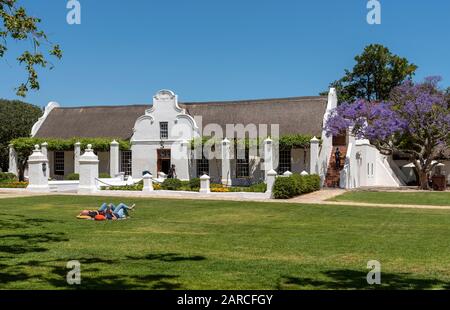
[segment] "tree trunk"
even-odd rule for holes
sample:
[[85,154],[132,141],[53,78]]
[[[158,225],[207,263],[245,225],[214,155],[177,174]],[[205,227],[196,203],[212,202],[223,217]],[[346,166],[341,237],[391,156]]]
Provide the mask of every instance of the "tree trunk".
[[428,172],[426,171],[421,170],[420,172],[419,170],[419,188],[423,190],[428,190],[430,189],[428,181]]

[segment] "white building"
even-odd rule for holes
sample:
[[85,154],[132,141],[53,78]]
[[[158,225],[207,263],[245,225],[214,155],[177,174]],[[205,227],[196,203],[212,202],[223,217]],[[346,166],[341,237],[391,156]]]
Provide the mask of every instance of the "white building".
[[[159,91],[153,98],[153,104],[139,105],[62,108],[55,101],[48,104],[43,115],[33,127],[31,135],[38,138],[108,138],[111,142],[110,150],[97,153],[99,160],[99,172],[114,176],[121,174],[135,178],[141,178],[144,172],[150,172],[154,177],[167,172],[173,164],[178,178],[184,180],[199,177],[206,173],[211,177],[211,182],[229,185],[246,185],[264,180],[266,172],[273,168],[281,174],[287,171],[299,173],[303,171],[319,174],[324,181],[324,185],[350,188],[364,186],[401,186],[407,183],[408,177],[392,159],[381,156],[377,150],[365,141],[356,141],[350,137],[327,137],[323,129],[324,123],[332,109],[336,107],[337,101],[335,90],[331,88],[328,97],[301,97],[221,102],[205,102],[181,103],[173,92],[168,90]],[[52,179],[64,179],[68,174],[79,172],[80,144],[74,144],[72,151],[47,150],[49,174]],[[300,147],[278,148],[276,137],[285,137],[289,135],[314,136],[318,138]],[[252,138],[255,133],[260,140],[256,153],[247,149],[239,154],[233,141],[244,136]],[[211,136],[216,136],[216,144],[193,149],[192,141]],[[337,146],[343,156],[341,168],[336,169],[332,155]],[[130,140],[131,149],[120,151],[115,139]],[[17,173],[15,151],[10,148],[10,172]],[[267,137],[274,139],[273,146]]]

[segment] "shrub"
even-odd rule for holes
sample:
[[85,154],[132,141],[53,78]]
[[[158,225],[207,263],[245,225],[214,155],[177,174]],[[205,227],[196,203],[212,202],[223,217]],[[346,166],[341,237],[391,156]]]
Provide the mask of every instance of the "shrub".
[[189,181],[189,187],[193,190],[198,190],[200,187],[200,178],[194,178]]
[[[303,176],[303,179],[306,184],[307,184],[306,189],[307,187],[308,192],[312,192],[320,190],[320,184],[321,180],[319,176],[317,175],[305,175],[307,176]],[[302,192],[305,193],[307,192]]]
[[272,190],[274,198],[279,199],[287,199],[298,195],[298,187],[296,179],[291,176],[292,177],[280,177],[276,178],[274,185]]
[[107,173],[100,173],[99,176],[99,178],[111,178],[111,176]]
[[67,175],[65,179],[68,180],[79,180],[79,174],[77,173],[71,173]]
[[17,177],[13,173],[1,172],[0,173],[0,182],[12,182],[17,181]]
[[164,180],[164,181],[161,186],[163,190],[178,190],[182,187],[182,183],[181,180],[177,179],[176,179],[170,178],[172,179],[168,179]]
[[300,195],[320,190],[320,177],[317,175],[310,175],[302,176],[298,174],[294,174],[289,177],[278,177],[275,181],[273,189],[273,194],[274,198],[279,199],[285,199],[294,197]]

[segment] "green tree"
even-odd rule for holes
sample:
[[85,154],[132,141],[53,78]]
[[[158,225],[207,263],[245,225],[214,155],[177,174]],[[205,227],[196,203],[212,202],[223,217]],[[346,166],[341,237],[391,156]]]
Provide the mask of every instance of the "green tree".
[[[43,113],[39,107],[20,101],[12,101],[0,99],[0,166],[3,171],[8,170],[9,160],[9,144],[11,140],[20,137],[25,137],[30,136],[32,126]],[[23,176],[23,169],[19,168],[19,174]]]
[[330,86],[336,88],[339,102],[352,102],[358,99],[364,99],[370,101],[378,101],[387,100],[392,90],[406,80],[412,78],[417,68],[415,64],[410,63],[407,59],[391,53],[387,47],[377,44],[367,45],[362,54],[355,57],[356,64],[351,71],[346,69],[345,74],[342,78],[331,83]]
[[[16,92],[18,96],[25,97],[29,89],[36,90],[40,88],[37,71],[36,70],[38,67],[45,68],[49,66],[51,70],[53,66],[45,57],[50,55],[60,59],[62,55],[59,45],[52,44],[48,39],[46,35],[37,25],[42,21],[38,18],[34,17],[28,15],[24,7],[17,5],[17,0],[0,0],[0,58],[4,57],[8,49],[7,41],[27,41],[31,42],[31,48],[23,51],[17,58],[18,64],[24,64],[28,75],[27,79],[16,88]],[[45,54],[40,50],[44,43],[47,47]]]

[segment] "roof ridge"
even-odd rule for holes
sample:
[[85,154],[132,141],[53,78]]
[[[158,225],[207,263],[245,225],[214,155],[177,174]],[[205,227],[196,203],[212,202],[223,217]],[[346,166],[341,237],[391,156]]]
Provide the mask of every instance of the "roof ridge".
[[297,100],[316,100],[323,99],[321,100],[328,98],[325,96],[299,96],[297,97],[288,97],[278,98],[256,99],[252,99],[236,100],[214,101],[209,101],[187,102],[179,102],[180,104],[189,105],[201,105],[214,104],[218,105],[221,104],[229,104],[250,103],[262,103],[275,101],[279,101],[284,100],[282,101]]
[[134,107],[148,107],[152,105],[153,104],[132,104],[130,105],[102,105],[88,106],[84,106],[66,107],[58,107],[54,109],[81,109],[100,108],[115,108]]

